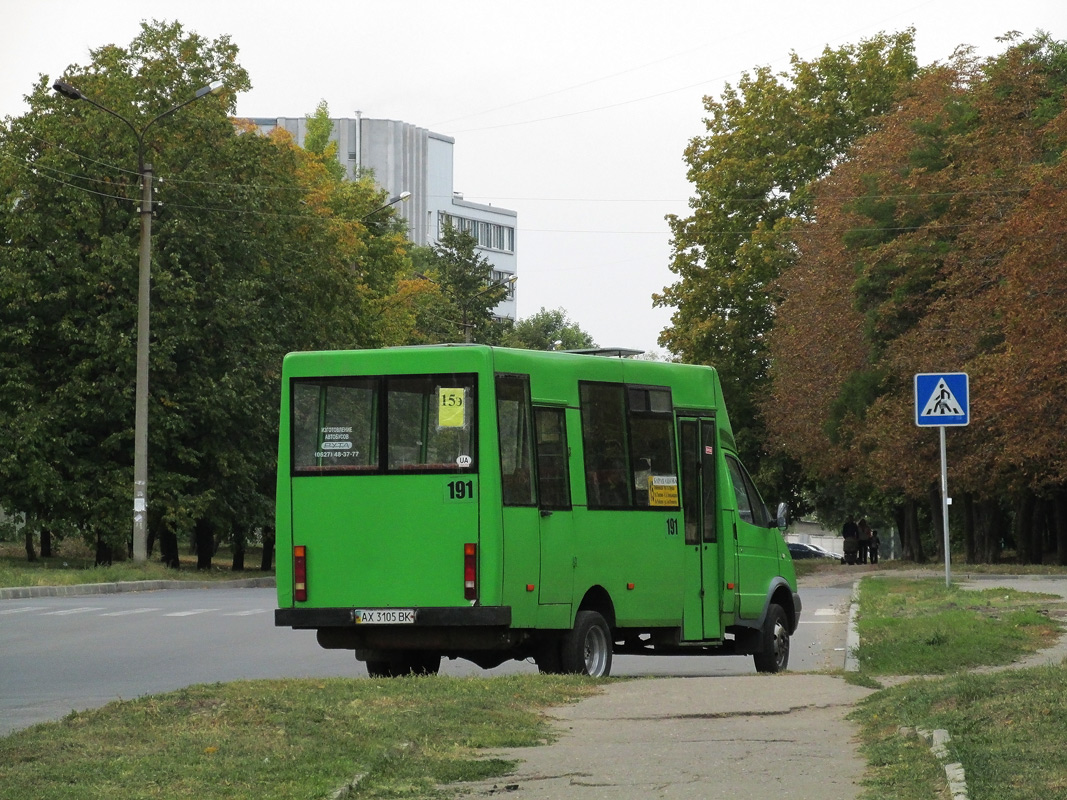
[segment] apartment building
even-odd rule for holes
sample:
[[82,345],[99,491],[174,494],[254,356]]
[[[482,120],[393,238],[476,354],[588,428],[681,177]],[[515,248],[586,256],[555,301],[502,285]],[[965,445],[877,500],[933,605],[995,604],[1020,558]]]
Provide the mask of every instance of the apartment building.
[[[503,282],[517,275],[516,237],[517,215],[515,211],[495,206],[467,201],[453,186],[453,138],[401,121],[365,118],[357,112],[355,118],[334,118],[331,138],[338,144],[338,156],[350,179],[369,171],[391,198],[410,191],[408,200],[396,206],[397,213],[407,221],[409,238],[415,245],[433,245],[448,223],[477,237],[480,254],[493,264],[493,280]],[[253,118],[252,122],[264,133],[283,127],[301,147],[306,137],[307,118],[278,117],[274,118]],[[512,283],[508,298],[495,309],[496,316],[516,319],[516,283]]]

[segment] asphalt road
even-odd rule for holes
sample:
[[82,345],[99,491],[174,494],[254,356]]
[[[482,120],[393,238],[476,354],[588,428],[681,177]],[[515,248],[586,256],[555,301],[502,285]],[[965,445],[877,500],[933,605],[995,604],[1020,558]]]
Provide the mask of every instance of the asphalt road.
[[[275,590],[221,588],[176,590],[66,597],[0,600],[0,735],[40,722],[59,719],[71,711],[97,707],[114,700],[174,690],[188,685],[261,678],[366,676],[365,668],[348,652],[318,648],[313,632],[274,627]],[[790,670],[805,671],[841,668],[844,662],[850,586],[805,589],[802,584],[803,613],[801,626],[792,640]],[[715,676],[756,674],[750,657],[661,657],[617,656],[611,674],[619,676]],[[537,671],[531,662],[510,662],[487,672],[464,660],[444,661],[441,673],[452,675],[502,674]]]

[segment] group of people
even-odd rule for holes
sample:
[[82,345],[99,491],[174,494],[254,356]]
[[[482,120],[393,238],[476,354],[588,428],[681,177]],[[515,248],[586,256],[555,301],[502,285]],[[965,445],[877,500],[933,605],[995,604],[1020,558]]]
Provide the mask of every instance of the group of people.
[[858,523],[850,516],[846,521],[843,527],[842,534],[844,541],[844,561],[849,564],[878,564],[878,559],[880,542],[877,531],[871,528],[865,518],[860,519]]

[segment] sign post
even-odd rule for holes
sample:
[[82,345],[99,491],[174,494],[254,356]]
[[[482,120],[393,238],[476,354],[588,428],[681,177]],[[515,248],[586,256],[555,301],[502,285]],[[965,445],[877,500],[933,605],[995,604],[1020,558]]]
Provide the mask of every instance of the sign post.
[[969,378],[967,373],[926,373],[914,375],[916,425],[922,427],[938,426],[940,434],[941,484],[946,588],[951,585],[949,522],[948,508],[952,500],[948,495],[947,470],[947,453],[945,427],[950,426],[965,426],[969,424]]

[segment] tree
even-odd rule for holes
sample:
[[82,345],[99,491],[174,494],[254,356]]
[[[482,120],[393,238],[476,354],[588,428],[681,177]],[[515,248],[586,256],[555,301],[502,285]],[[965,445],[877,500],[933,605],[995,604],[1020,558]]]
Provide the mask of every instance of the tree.
[[590,335],[581,329],[578,324],[570,320],[563,309],[546,310],[543,306],[538,313],[519,321],[504,335],[502,344],[509,347],[543,350],[569,350],[595,348],[596,344]]
[[[111,45],[92,51],[91,65],[69,67],[65,78],[92,99],[144,123],[218,77],[228,94],[201,100],[160,121],[146,138],[147,156],[162,181],[153,239],[149,438],[149,520],[151,535],[162,538],[167,562],[176,563],[178,538],[199,529],[204,537],[239,535],[271,523],[278,383],[282,356],[294,349],[373,346],[384,340],[383,312],[399,271],[407,268],[406,246],[393,229],[368,229],[361,217],[381,204],[381,193],[367,183],[343,184],[329,176],[320,157],[295,148],[284,136],[264,137],[229,119],[235,93],[250,86],[229,37],[208,41],[174,23],[147,23],[127,49]],[[0,223],[4,260],[0,274],[0,490],[5,506],[27,513],[27,518],[124,550],[129,536],[132,459],[134,342],[138,239],[136,143],[128,129],[96,107],[53,95],[43,77],[29,97],[30,111],[0,127]]]
[[328,105],[325,100],[321,100],[313,115],[307,115],[307,129],[304,141],[304,150],[317,156],[330,177],[338,182],[344,179],[345,175],[344,167],[337,158],[338,148],[337,143],[330,139],[332,132],[333,126],[329,113]]
[[462,341],[494,344],[499,342],[506,326],[493,318],[492,310],[507,297],[510,287],[507,282],[494,280],[492,262],[477,253],[477,238],[468,232],[460,231],[450,225],[445,228],[438,242],[429,248],[418,248],[413,254],[415,286],[401,287],[401,292],[408,290],[409,303],[414,307],[415,333],[411,343],[430,343]]
[[709,363],[718,369],[743,457],[755,462],[764,435],[756,406],[768,387],[766,338],[774,322],[775,299],[770,287],[795,256],[787,235],[791,226],[810,212],[810,184],[825,175],[856,139],[870,129],[874,119],[890,108],[897,90],[917,72],[912,30],[892,35],[880,35],[857,45],[825,50],[818,59],[808,62],[793,54],[790,72],[775,74],[766,66],[744,75],[735,87],[727,84],[721,99],[705,98],[707,135],[694,138],[684,153],[695,192],[689,218],[668,217],[673,236],[672,270],[680,279],[654,298],[656,305],[675,307],[671,327],[663,333],[659,342],[688,363]]
[[[1067,496],[1067,447],[1060,432],[1067,421],[1067,359],[1060,344],[1067,313],[1067,282],[1062,269],[1066,243],[1063,151],[1067,148],[1067,120],[1063,89],[1067,82],[1067,46],[1040,34],[982,62],[964,48],[948,64],[932,66],[910,84],[896,108],[814,187],[811,221],[795,229],[796,263],[783,272],[777,286],[783,297],[771,339],[773,392],[763,411],[775,440],[821,482],[840,478],[880,494],[896,506],[908,532],[916,535],[916,506],[939,501],[936,439],[913,425],[912,377],[916,372],[967,371],[972,378],[972,424],[951,434],[950,482],[962,502],[960,540],[972,558],[996,559],[1002,541],[1015,537],[1019,559],[1034,560],[1063,549],[1062,503]],[[793,408],[782,406],[785,397],[797,399]],[[921,558],[921,542],[913,539],[913,548]],[[939,535],[926,540],[939,548]]]

